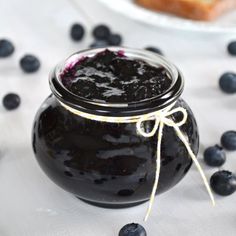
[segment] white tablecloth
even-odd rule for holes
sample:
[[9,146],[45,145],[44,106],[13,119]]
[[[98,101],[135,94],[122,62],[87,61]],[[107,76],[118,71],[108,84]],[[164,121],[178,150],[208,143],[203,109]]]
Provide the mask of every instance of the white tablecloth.
[[[201,137],[201,150],[210,145],[219,143],[221,134],[227,130],[236,128],[235,120],[236,116],[235,95],[225,95],[218,88],[218,78],[224,72],[230,70],[236,71],[236,58],[230,57],[226,51],[226,45],[232,38],[236,39],[236,35],[204,35],[185,32],[171,31],[155,28],[135,22],[109,11],[94,0],[78,0],[78,7],[69,0],[51,0],[47,1],[25,0],[0,0],[0,38],[6,37],[12,40],[17,48],[12,57],[0,60],[0,92],[1,98],[8,92],[14,92],[19,93],[22,99],[21,107],[15,111],[9,112],[0,106],[0,152],[0,236],[117,236],[120,228],[127,223],[138,222],[144,225],[147,230],[149,236],[180,236],[184,235],[199,236],[236,236],[236,194],[225,198],[216,196],[217,205],[213,209],[198,172],[194,167],[180,184],[170,191],[157,197],[155,203],[151,217],[147,223],[142,222],[147,206],[146,204],[128,209],[114,210],[98,208],[85,204],[58,187],[47,178],[38,165],[31,149],[31,128],[34,116],[39,106],[49,93],[48,78],[49,72],[57,62],[74,52],[88,46],[93,41],[90,32],[93,25],[103,22],[109,24],[115,32],[123,33],[125,46],[142,47],[153,45],[161,48],[167,57],[177,65],[185,75],[186,81],[184,96],[192,108],[198,121]],[[41,59],[42,67],[38,73],[27,75],[22,72],[19,67],[19,59],[26,53],[33,53]],[[71,42],[69,35],[69,29],[72,23],[79,21],[85,24],[88,32],[85,40],[81,43]],[[227,162],[223,168],[236,171],[236,153],[229,153]],[[207,167],[203,164],[208,179],[217,169]]]

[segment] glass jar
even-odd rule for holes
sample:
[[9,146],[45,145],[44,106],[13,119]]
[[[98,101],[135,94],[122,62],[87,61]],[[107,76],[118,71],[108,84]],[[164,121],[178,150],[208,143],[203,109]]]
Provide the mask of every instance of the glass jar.
[[[83,200],[94,205],[112,208],[128,207],[148,201],[153,188],[156,170],[157,136],[147,137],[142,136],[137,130],[136,123],[129,123],[105,122],[86,118],[70,111],[64,105],[74,110],[88,114],[106,117],[109,121],[110,117],[121,117],[143,115],[160,110],[175,103],[174,107],[182,107],[187,111],[188,115],[186,123],[182,125],[180,129],[188,141],[194,154],[197,154],[199,146],[199,138],[197,125],[193,113],[184,100],[180,98],[184,85],[183,77],[176,67],[161,56],[147,51],[115,47],[111,47],[109,50],[118,51],[122,50],[127,57],[143,60],[155,66],[162,66],[167,70],[172,82],[170,88],[162,94],[153,98],[127,104],[109,104],[101,102],[96,102],[74,95],[64,87],[60,80],[60,73],[80,59],[87,56],[93,56],[104,49],[95,49],[82,51],[73,55],[58,65],[51,74],[49,80],[52,93],[43,103],[35,117],[32,142],[35,155],[39,164],[46,174],[59,186]],[[185,175],[193,164],[186,148],[177,135],[173,127],[164,126],[161,147],[161,166],[159,182],[157,193],[163,193],[178,183]],[[142,123],[142,129],[148,132],[154,127],[154,120],[149,120]],[[182,119],[182,113],[174,113],[170,118],[176,122]]]

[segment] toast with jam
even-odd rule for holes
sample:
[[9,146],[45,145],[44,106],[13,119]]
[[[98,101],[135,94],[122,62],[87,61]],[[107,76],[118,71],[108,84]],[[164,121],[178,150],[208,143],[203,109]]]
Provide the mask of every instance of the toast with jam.
[[135,0],[137,4],[149,9],[157,11],[164,12],[191,19],[196,20],[209,21],[215,19],[226,12],[231,10],[236,9],[236,0]]

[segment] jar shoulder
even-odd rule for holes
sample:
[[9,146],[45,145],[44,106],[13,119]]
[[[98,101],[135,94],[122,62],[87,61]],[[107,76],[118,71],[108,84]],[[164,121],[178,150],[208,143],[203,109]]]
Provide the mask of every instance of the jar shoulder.
[[[126,124],[120,123],[96,122],[84,118],[74,114],[64,108],[57,100],[52,94],[43,102],[35,118],[33,134],[38,136],[38,138],[51,139],[62,136],[66,136],[72,139],[78,135],[87,136],[90,141],[86,143],[92,142],[91,139],[95,136],[99,136],[99,134],[105,139],[108,135],[110,141],[114,139],[114,137],[120,139],[121,135],[123,140],[126,136],[130,143],[142,142],[146,139],[137,134],[137,131],[135,123]],[[197,123],[193,113],[191,109],[187,103],[181,98],[176,101],[175,107],[181,107],[187,110],[188,116],[186,123],[180,127],[181,131],[188,137],[189,144],[194,144],[193,150],[197,153],[199,145],[199,135]],[[182,113],[178,112],[171,116],[174,122],[180,122],[183,118]],[[171,136],[175,136],[173,128],[169,127],[165,127],[166,137],[168,132],[171,140],[172,140]],[[153,125],[153,121],[143,123],[146,130],[150,129]],[[109,134],[104,135],[107,131]],[[49,138],[44,136],[50,136]],[[99,143],[99,140],[96,141]]]
[[[35,119],[40,118],[40,116],[48,114],[53,115],[67,115],[68,117],[69,112],[61,105],[53,94],[51,94],[45,99],[37,113]],[[188,113],[188,117],[192,118],[196,124],[196,122],[195,117],[193,111],[185,100],[181,98],[179,98],[176,102],[175,106],[174,106],[175,108],[180,107],[186,109],[187,113]],[[75,116],[75,115],[70,113],[70,115]]]

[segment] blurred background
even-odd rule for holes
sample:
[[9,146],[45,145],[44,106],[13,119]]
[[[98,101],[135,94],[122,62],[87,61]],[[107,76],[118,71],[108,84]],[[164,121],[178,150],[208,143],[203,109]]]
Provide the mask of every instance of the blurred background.
[[[201,152],[205,147],[218,143],[221,135],[226,130],[235,129],[235,95],[226,95],[219,88],[219,79],[222,74],[228,71],[236,72],[236,57],[229,54],[227,47],[229,43],[236,40],[236,11],[231,12],[223,17],[211,22],[198,22],[149,11],[138,6],[131,0],[50,0],[46,1],[28,0],[0,0],[0,38],[8,39],[14,44],[15,50],[11,57],[4,59],[0,59],[0,93],[1,97],[10,92],[14,92],[20,95],[22,101],[18,110],[8,113],[1,105],[0,114],[1,135],[0,140],[1,157],[0,162],[0,236],[32,236],[45,235],[70,236],[74,235],[87,236],[113,236],[126,223],[134,221],[141,221],[146,209],[146,204],[131,209],[113,210],[95,208],[82,203],[50,182],[39,168],[34,158],[31,148],[31,126],[36,112],[40,105],[50,92],[48,84],[48,75],[55,65],[63,59],[75,52],[89,47],[95,40],[91,33],[94,27],[99,24],[104,24],[110,27],[113,32],[121,35],[123,41],[122,45],[134,48],[156,47],[183,72],[186,82],[184,97],[195,113],[199,126],[201,138]],[[234,220],[236,216],[235,201],[235,194],[229,198],[217,198],[217,208],[212,209],[197,171],[193,168],[184,181],[173,190],[163,195],[156,201],[152,216],[146,225],[150,236],[163,235],[167,236],[178,235],[233,236],[236,232]],[[33,54],[40,60],[41,66],[37,73],[31,74],[25,74],[20,68],[19,59],[27,53]],[[73,41],[70,34],[73,23],[82,24],[86,32],[82,41]],[[228,161],[223,168],[236,171],[236,163],[235,154],[230,153]],[[216,170],[203,165],[209,178]]]

